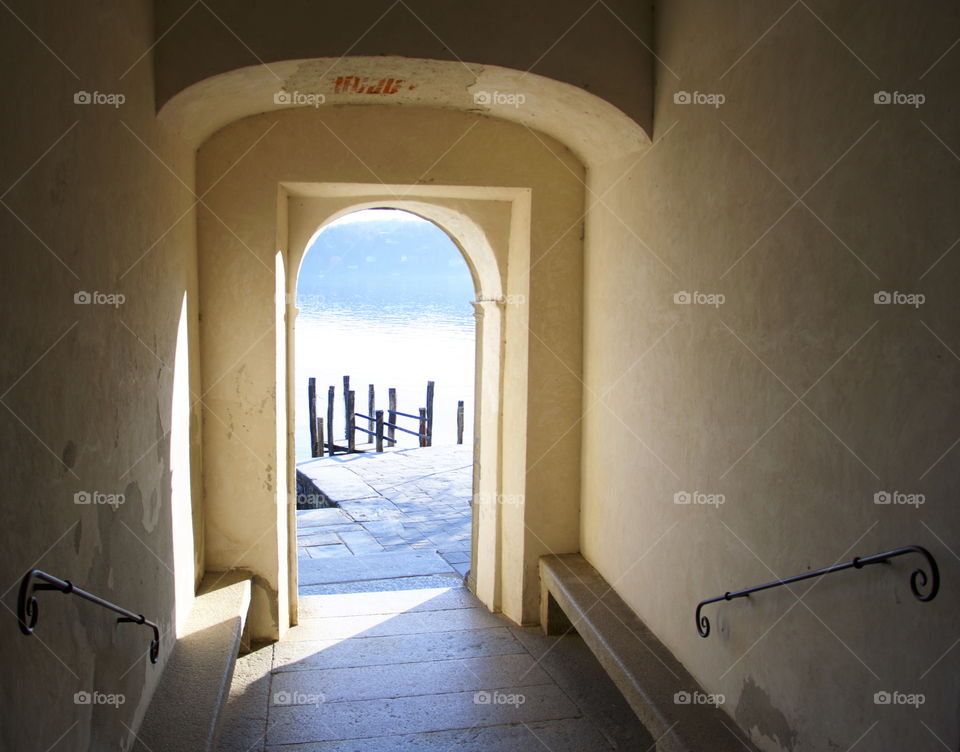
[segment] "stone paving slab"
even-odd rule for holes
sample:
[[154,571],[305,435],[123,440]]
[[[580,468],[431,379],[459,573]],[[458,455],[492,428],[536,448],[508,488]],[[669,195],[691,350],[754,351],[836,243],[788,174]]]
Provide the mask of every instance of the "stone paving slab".
[[503,621],[484,607],[452,609],[441,618],[432,612],[424,612],[326,617],[303,620],[289,630],[286,639],[294,641],[307,640],[319,641],[345,639],[355,637],[372,637],[389,635],[470,630],[501,626]]
[[378,520],[364,523],[364,529],[377,536],[392,536],[403,537],[410,532],[399,519],[388,519],[386,520]]
[[306,595],[310,596],[334,594],[349,594],[420,589],[459,587],[463,584],[462,578],[454,572],[445,574],[416,576],[394,577],[387,579],[359,581],[347,583],[341,583],[310,585],[301,585],[299,591],[301,596]]
[[534,661],[530,655],[517,653],[511,655],[452,660],[278,673],[273,679],[271,705],[290,704],[309,704],[313,698],[322,697],[324,702],[335,702],[436,694],[452,692],[504,689],[551,683],[551,679]]
[[265,739],[270,694],[272,659],[272,647],[266,647],[239,657],[236,661],[226,707],[224,720],[221,724],[219,746],[221,751],[260,749]]
[[[447,446],[328,457],[303,462],[297,467],[310,477],[338,508],[297,511],[301,589],[332,583],[447,573],[464,577],[469,570],[472,482],[472,453],[467,446]],[[347,565],[344,557],[360,558],[379,553],[421,553],[440,550],[458,552],[453,556],[444,556],[442,566],[434,560],[432,566],[417,558],[392,560],[398,568],[388,572],[383,568],[389,559]]]
[[322,532],[316,532],[310,528],[306,528],[311,533],[298,536],[298,545],[302,547],[311,546],[322,546],[341,543],[341,539],[337,536],[335,531],[331,531],[326,528],[322,528]]
[[311,479],[331,500],[336,501],[374,497],[379,495],[372,487],[362,480],[360,476],[351,470],[332,463],[325,463],[324,459],[320,458],[309,462],[298,464],[297,468]]
[[301,559],[299,563],[299,581],[301,585],[310,585],[394,578],[398,576],[427,575],[450,573],[454,571],[440,556],[431,551],[381,551],[360,556],[340,557],[332,560],[316,559]]
[[603,729],[618,750],[649,750],[655,747],[653,738],[637,717],[608,674],[598,668],[597,659],[580,636],[572,633],[560,637],[544,635],[538,627],[514,627],[509,630],[527,650],[537,663],[567,694],[596,725]]
[[[221,752],[384,752],[403,749],[409,752],[504,752],[544,748],[556,752],[648,750],[656,746],[578,636],[569,635],[558,642],[530,628],[509,627],[477,630],[451,638],[441,633],[300,643],[281,642],[239,658],[220,747]],[[476,599],[462,587],[387,593],[390,608],[401,614],[434,600],[440,605],[472,604]],[[329,602],[345,613],[369,611],[377,594],[335,595],[305,600],[314,607]],[[479,702],[479,693],[523,696],[522,706]],[[533,702],[532,711],[505,714],[507,708],[519,709]],[[450,616],[448,609],[433,612],[438,621]],[[571,714],[551,721],[538,718],[559,713]],[[295,653],[303,657],[295,664],[283,663]],[[445,657],[465,649],[472,651],[470,656]],[[447,730],[409,731],[447,725]]]
[[343,557],[354,557],[353,551],[344,543],[339,543],[335,545],[313,546],[300,546],[298,550],[298,558],[304,558],[321,559]]
[[[516,752],[520,750],[540,750],[554,752],[611,752],[615,749],[593,725],[584,719],[576,718],[507,725],[501,725],[398,736],[386,736],[362,739],[312,743],[292,746],[270,746],[266,752],[398,752],[474,752],[479,749],[485,752]],[[650,747],[635,747],[642,752]]]
[[488,703],[478,702],[474,691],[385,699],[328,703],[298,706],[275,706],[270,709],[267,737],[268,744],[284,744],[369,737],[390,734],[405,734],[511,723],[578,717],[580,711],[554,683],[523,688],[523,704]]
[[359,555],[385,551],[383,547],[374,536],[361,527],[360,529],[340,533],[339,538],[351,551],[355,555]]
[[297,521],[298,529],[336,524],[350,524],[354,521],[338,508],[320,508],[322,509],[298,510],[297,515]]
[[393,502],[378,496],[378,497],[360,500],[348,500],[340,503],[340,508],[356,522],[391,520],[397,520],[403,518],[403,513]]
[[432,588],[366,593],[344,594],[336,594],[317,596],[300,596],[299,609],[301,620],[342,616],[361,616],[375,614],[392,614],[480,607],[481,603],[470,591],[462,587],[437,587]]
[[505,626],[491,628],[440,633],[423,633],[377,637],[362,637],[345,640],[319,641],[283,641],[274,646],[273,670],[296,670],[421,662],[433,660],[446,660],[526,652],[521,645]]
[[[309,474],[341,507],[297,511],[300,584],[300,622],[277,643],[240,658],[228,707],[221,752],[474,752],[510,752],[539,749],[564,752],[652,749],[655,745],[578,636],[570,635],[558,642],[489,612],[462,584],[470,562],[472,458],[468,447],[436,447],[315,459]],[[492,702],[494,691],[523,698],[523,702]]]

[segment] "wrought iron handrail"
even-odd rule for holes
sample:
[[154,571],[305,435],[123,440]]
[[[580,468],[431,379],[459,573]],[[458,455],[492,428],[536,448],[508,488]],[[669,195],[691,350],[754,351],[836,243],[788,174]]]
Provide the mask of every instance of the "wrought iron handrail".
[[[116,622],[141,624],[150,627],[153,632],[149,653],[151,663],[156,663],[159,655],[160,634],[158,625],[148,620],[141,614],[136,614],[75,586],[68,580],[63,580],[42,571],[34,569],[29,571],[22,579],[19,592],[17,615],[21,632],[29,637],[34,631],[38,617],[38,602],[35,594],[36,590],[55,590],[65,594],[73,594],[121,615]],[[33,580],[42,580],[44,584],[38,584]]]
[[[931,574],[918,567],[910,574],[910,587],[913,594],[919,601],[926,602],[932,600],[938,593],[940,582],[939,570],[934,558],[924,547],[911,545],[865,557],[856,557],[850,561],[787,578],[773,581],[757,586],[733,592],[727,592],[720,596],[703,600],[697,605],[695,615],[698,634],[705,639],[710,634],[710,621],[701,613],[704,606],[719,601],[728,601],[742,597],[747,597],[752,593],[781,586],[851,568],[859,569],[870,564],[888,563],[891,558],[913,553],[924,556]],[[928,592],[921,591],[927,588]]]

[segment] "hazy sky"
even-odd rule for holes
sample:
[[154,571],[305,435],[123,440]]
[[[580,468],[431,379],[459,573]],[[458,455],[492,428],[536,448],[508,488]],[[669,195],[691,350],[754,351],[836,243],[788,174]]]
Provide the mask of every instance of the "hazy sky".
[[432,223],[409,213],[395,210],[375,209],[353,213],[328,225],[314,237],[302,263],[297,292],[309,294],[321,293],[335,297],[365,295],[387,298],[433,294],[444,300],[462,299],[467,302],[473,298],[474,290],[468,268],[459,250],[443,230]]

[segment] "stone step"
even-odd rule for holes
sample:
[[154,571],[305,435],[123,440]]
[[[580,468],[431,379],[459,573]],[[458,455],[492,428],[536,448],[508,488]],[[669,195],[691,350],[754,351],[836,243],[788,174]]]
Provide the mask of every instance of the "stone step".
[[349,557],[330,559],[308,559],[299,561],[299,582],[301,587],[320,584],[341,583],[423,575],[452,574],[455,570],[433,551],[396,551],[394,552],[376,552]]
[[238,572],[211,572],[206,574],[197,593],[182,636],[178,638],[158,684],[132,750],[136,752],[206,752],[216,750],[220,719],[227,700],[251,596],[251,581],[249,575]]
[[756,752],[756,748],[734,731],[736,723],[714,704],[691,703],[691,698],[706,695],[691,674],[620,597],[596,569],[581,554],[545,555],[539,561],[541,584],[541,625],[545,634],[564,634],[572,628],[581,636],[656,742],[656,752]]

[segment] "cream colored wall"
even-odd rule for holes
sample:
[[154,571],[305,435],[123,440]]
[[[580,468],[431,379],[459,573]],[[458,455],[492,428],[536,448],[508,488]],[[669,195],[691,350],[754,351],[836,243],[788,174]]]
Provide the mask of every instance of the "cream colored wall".
[[[646,155],[617,118],[574,86],[603,95],[649,130],[652,62],[642,43],[599,6],[553,50],[548,45],[577,19],[581,6],[539,8],[437,6],[421,17],[451,45],[446,49],[398,8],[352,52],[440,58],[428,87],[440,107],[470,107],[436,91],[450,85],[472,98],[482,85],[520,81],[492,64],[532,71],[571,84],[556,88],[530,74],[536,108],[495,113],[560,137],[590,167],[586,262],[581,262],[578,224],[566,235],[558,217],[579,215],[583,169],[559,144],[509,124],[464,114],[419,111],[416,91],[397,96],[409,109],[307,109],[248,118],[217,133],[200,151],[199,180],[211,210],[201,209],[203,350],[198,349],[192,180],[196,131],[275,106],[227,72],[258,61],[341,55],[373,18],[367,4],[344,10],[297,2],[257,6],[160,0],[95,6],[10,6],[36,36],[10,16],[2,32],[12,71],[1,83],[5,96],[2,235],[4,358],[0,447],[9,467],[3,557],[11,585],[32,562],[162,621],[165,657],[186,604],[175,603],[173,519],[194,519],[198,577],[204,561],[197,503],[200,471],[197,397],[203,395],[209,565],[246,565],[259,574],[255,623],[262,634],[278,633],[282,620],[282,441],[282,344],[277,338],[277,185],[281,180],[376,182],[351,149],[385,181],[534,186],[530,333],[509,331],[505,347],[531,350],[527,456],[501,459],[529,478],[527,539],[501,542],[523,547],[528,565],[541,551],[576,549],[569,518],[583,499],[581,549],[708,689],[726,694],[725,708],[763,749],[935,749],[958,745],[954,582],[957,578],[955,497],[957,308],[950,301],[956,275],[958,125],[952,111],[958,62],[956,11],[944,2],[827,5],[675,0],[657,6],[656,146]],[[74,749],[111,745],[138,724],[159,671],[142,657],[143,633],[73,599],[45,593],[37,638],[13,635],[0,644],[0,664],[9,669],[0,700],[10,717],[31,718],[56,707],[52,721],[31,726],[32,742]],[[799,606],[785,589],[708,609],[714,632],[703,641],[694,632],[693,607],[704,596],[907,542],[928,544],[943,568],[944,592],[932,604],[915,603],[906,587],[910,561],[820,581]],[[174,357],[184,292],[191,363],[191,404],[175,403]],[[153,101],[174,103],[197,81],[201,95],[172,118],[186,145],[153,119]],[[255,72],[285,91],[319,72],[287,61]],[[119,311],[72,305],[75,291],[115,289],[128,297]],[[128,492],[118,511],[73,505],[73,493],[84,489]],[[128,699],[120,711],[71,703],[76,690],[121,691]],[[880,289],[924,292],[922,309],[872,306]],[[873,493],[886,489],[925,493],[923,508],[874,506]],[[922,709],[877,707],[876,690],[924,693]],[[724,493],[720,509],[673,505],[679,490]],[[678,290],[724,293],[719,310],[672,303]],[[873,105],[878,90],[925,93],[923,107]],[[649,9],[609,4],[649,44]],[[73,104],[80,89],[126,95],[122,108]],[[190,436],[189,484],[177,476],[185,457],[172,458],[170,433]],[[724,94],[721,108],[673,103],[678,91]],[[436,165],[436,143],[476,123],[475,129]],[[398,58],[367,58],[353,70],[385,76]],[[202,111],[223,73],[230,80],[210,110]],[[24,746],[7,723],[2,746]],[[535,603],[527,597],[517,614],[534,619]],[[264,514],[249,521],[237,512],[246,506]]]
[[529,330],[522,333],[529,350],[527,436],[525,521],[529,527],[523,539],[510,542],[523,556],[522,586],[507,612],[518,621],[535,620],[537,608],[536,560],[546,550],[576,550],[579,479],[579,437],[575,431],[562,436],[567,416],[580,411],[580,313],[582,262],[579,226],[583,204],[582,167],[564,146],[522,127],[474,115],[436,109],[336,108],[290,110],[248,118],[219,131],[198,153],[198,187],[211,213],[201,209],[198,228],[202,309],[203,373],[227,375],[218,382],[206,383],[207,404],[221,415],[204,421],[208,566],[230,565],[248,568],[260,577],[252,624],[257,635],[277,636],[286,624],[275,609],[286,586],[282,534],[275,522],[278,463],[276,442],[278,414],[274,408],[276,343],[273,259],[277,243],[277,191],[280,183],[378,183],[529,187],[532,193],[531,260],[535,265],[529,279]]
[[[331,57],[310,75],[326,71],[332,76],[369,75],[356,67],[361,58],[403,57],[455,62],[460,74],[472,75],[470,62],[528,72],[580,87],[609,101],[646,128],[651,121],[653,60],[650,55],[652,3],[629,0],[609,0],[592,6],[570,0],[530,0],[520,5],[489,0],[454,4],[442,0],[384,5],[366,0],[336,4],[296,0],[238,4],[229,0],[209,0],[198,5],[189,0],[156,0],[157,45],[156,50],[158,109],[177,93],[209,77],[247,66],[301,58]],[[431,83],[429,71],[412,78],[401,72],[407,86],[426,88]],[[357,103],[376,100],[378,95],[358,94]],[[603,40],[603,54],[597,54],[597,40]]]
[[[0,640],[1,749],[124,749],[141,718],[163,666],[148,662],[149,629],[115,622],[115,615],[73,596],[41,592],[35,636],[23,637],[14,625],[18,579],[33,565],[159,622],[163,631],[161,662],[169,657],[177,623],[190,607],[194,578],[202,573],[202,533],[197,504],[200,428],[190,391],[199,392],[197,373],[183,370],[197,354],[193,197],[180,181],[192,183],[194,154],[155,120],[150,59],[132,65],[153,43],[151,4],[143,1],[45,5],[18,1],[6,5],[0,35],[8,70],[0,82],[5,111],[1,127],[4,157],[0,167],[0,262],[3,357],[0,361],[0,448],[6,481],[0,513],[4,640]],[[75,493],[125,494],[123,505],[75,505]],[[73,303],[79,291],[124,295],[122,306]],[[74,103],[78,91],[124,95],[122,106]],[[124,695],[121,706],[75,704],[75,692]],[[188,546],[174,562],[174,514]],[[174,452],[171,431],[181,444]],[[185,295],[188,311],[181,327]]]
[[[960,315],[956,300],[960,255],[951,247],[960,231],[957,203],[960,133],[955,106],[960,57],[956,48],[934,66],[960,30],[955,5],[895,3],[718,3],[692,0],[658,5],[658,77],[654,145],[647,155],[590,170],[590,187],[604,198],[587,222],[582,551],[708,690],[726,695],[725,709],[764,750],[933,750],[958,747],[958,575],[957,454]],[[933,603],[918,603],[908,589],[914,559],[793,586],[801,604],[785,588],[706,608],[713,632],[704,640],[695,632],[694,609],[699,599],[914,542],[929,547],[942,567],[943,590]],[[923,507],[874,505],[874,493],[883,490],[924,493]],[[879,290],[924,293],[922,308],[873,305]],[[875,91],[924,92],[923,107],[874,105]],[[925,694],[921,709],[874,705],[876,691]],[[676,291],[722,293],[727,299],[719,308],[673,304]],[[676,505],[675,492],[724,493],[722,507]],[[720,108],[673,102],[677,91],[724,94]]]

